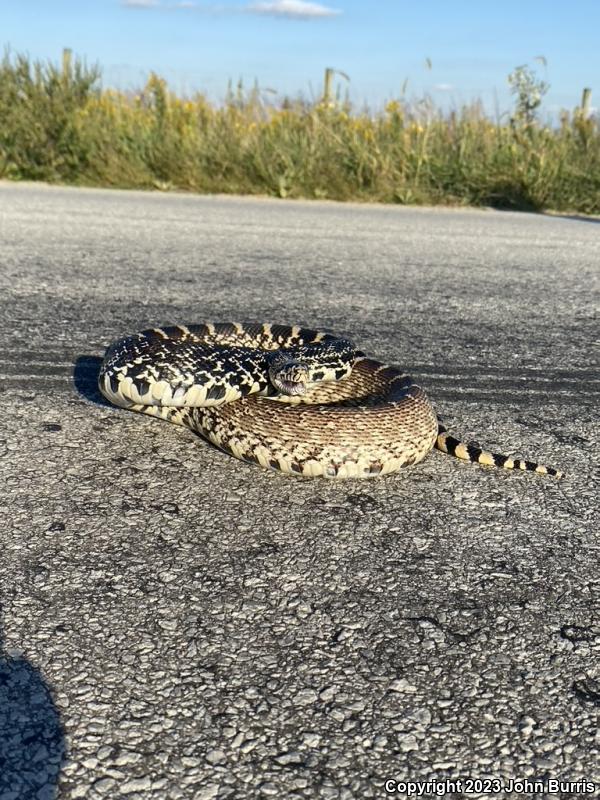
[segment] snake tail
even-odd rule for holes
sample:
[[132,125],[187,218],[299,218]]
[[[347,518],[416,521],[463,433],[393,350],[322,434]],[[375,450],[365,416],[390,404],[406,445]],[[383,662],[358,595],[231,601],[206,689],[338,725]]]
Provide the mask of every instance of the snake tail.
[[489,452],[473,444],[469,444],[461,441],[449,433],[443,424],[439,422],[438,435],[434,447],[447,454],[469,462],[506,469],[528,471],[560,478],[564,477],[564,473],[552,467],[526,460],[510,457],[506,455]]

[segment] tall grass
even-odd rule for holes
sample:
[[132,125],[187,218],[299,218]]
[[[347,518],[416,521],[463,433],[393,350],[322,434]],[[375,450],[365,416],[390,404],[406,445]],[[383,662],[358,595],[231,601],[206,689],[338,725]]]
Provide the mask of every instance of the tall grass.
[[445,203],[600,213],[600,124],[598,118],[588,118],[579,110],[563,114],[558,127],[515,118],[502,122],[491,120],[477,103],[447,114],[427,103],[415,108],[394,100],[376,115],[355,112],[347,103],[286,101],[275,107],[263,103],[258,91],[230,93],[224,105],[211,104],[200,94],[187,98],[176,96],[159,76],[152,74],[144,88],[132,94],[101,88],[99,67],[89,67],[66,51],[61,65],[33,62],[27,56],[6,54],[0,65],[0,177],[54,181],[102,186],[171,188],[199,192],[223,192],[416,204]]

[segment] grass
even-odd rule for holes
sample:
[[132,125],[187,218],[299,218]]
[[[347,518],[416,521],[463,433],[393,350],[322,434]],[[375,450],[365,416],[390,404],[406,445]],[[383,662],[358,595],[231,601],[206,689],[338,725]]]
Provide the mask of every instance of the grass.
[[476,104],[446,114],[425,101],[416,108],[397,99],[376,114],[356,113],[348,104],[283,101],[277,108],[263,103],[258,91],[230,93],[224,105],[212,105],[200,94],[187,98],[176,96],[161,78],[152,74],[144,88],[132,94],[101,88],[99,68],[88,66],[65,50],[62,64],[32,62],[27,56],[6,54],[0,64],[0,177],[101,186],[168,189],[413,204],[489,205],[508,208],[600,214],[600,121],[577,110],[563,113],[558,127],[515,119],[495,122]]

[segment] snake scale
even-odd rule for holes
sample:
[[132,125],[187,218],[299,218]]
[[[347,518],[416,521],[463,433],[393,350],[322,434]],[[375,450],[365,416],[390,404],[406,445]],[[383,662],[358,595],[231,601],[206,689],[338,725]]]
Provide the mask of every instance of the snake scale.
[[421,461],[433,447],[464,460],[507,469],[518,469],[561,477],[561,471],[529,461],[494,454],[458,440],[446,431],[423,390],[399,369],[366,357],[346,339],[308,328],[270,324],[208,323],[150,329],[119,340],[107,348],[99,375],[99,389],[113,404],[189,427],[237,458],[281,471],[309,477],[366,478],[388,474]]

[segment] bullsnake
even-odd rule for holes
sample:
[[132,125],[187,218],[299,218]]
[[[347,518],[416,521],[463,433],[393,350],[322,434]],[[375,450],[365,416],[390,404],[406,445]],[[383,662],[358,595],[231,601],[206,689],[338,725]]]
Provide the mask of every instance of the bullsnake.
[[423,390],[399,369],[366,357],[346,339],[308,328],[270,324],[208,323],[152,329],[120,339],[107,349],[99,375],[99,389],[113,404],[189,427],[237,458],[281,471],[309,477],[366,478],[388,474],[421,461],[433,447],[469,462],[562,477],[561,471],[529,461],[492,453],[454,438],[446,431]]

